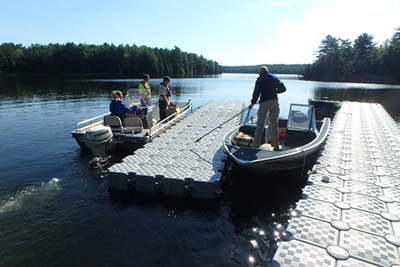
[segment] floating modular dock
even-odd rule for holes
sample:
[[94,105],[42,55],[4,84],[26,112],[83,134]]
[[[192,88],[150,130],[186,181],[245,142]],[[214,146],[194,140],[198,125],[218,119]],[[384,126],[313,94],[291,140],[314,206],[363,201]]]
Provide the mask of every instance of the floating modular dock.
[[[110,189],[121,190],[129,190],[133,188],[138,192],[153,193],[161,193],[171,196],[184,196],[189,195],[194,198],[205,199],[216,199],[221,192],[220,187],[220,181],[226,157],[222,144],[223,136],[230,130],[240,125],[242,115],[231,118],[242,111],[244,107],[244,103],[240,101],[211,101],[188,116],[149,143],[143,148],[136,150],[133,154],[124,158],[122,162],[114,165],[108,169],[108,180]],[[196,143],[196,140],[210,132],[213,128],[217,128]],[[222,127],[217,127],[223,123]]]
[[281,242],[273,258],[273,266],[387,266],[400,265],[400,131],[397,124],[384,109],[381,105],[364,103],[344,102],[334,118],[332,127],[325,146],[303,191],[302,199],[298,201],[297,206],[286,230],[281,232]]

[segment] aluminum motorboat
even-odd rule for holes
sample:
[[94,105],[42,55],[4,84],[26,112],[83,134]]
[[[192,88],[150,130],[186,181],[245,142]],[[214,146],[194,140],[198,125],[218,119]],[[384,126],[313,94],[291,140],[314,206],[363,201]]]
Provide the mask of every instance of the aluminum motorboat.
[[252,142],[257,124],[253,121],[248,121],[250,109],[243,125],[227,133],[223,141],[224,147],[229,157],[236,163],[256,172],[275,171],[286,171],[304,168],[313,162],[316,158],[320,148],[327,136],[330,128],[330,118],[325,118],[320,121],[316,121],[315,116],[315,111],[313,105],[299,104],[291,104],[288,119],[279,119],[278,129],[280,150],[275,152],[269,141],[269,128],[268,123],[265,124],[262,137],[262,145],[258,148],[252,147]]

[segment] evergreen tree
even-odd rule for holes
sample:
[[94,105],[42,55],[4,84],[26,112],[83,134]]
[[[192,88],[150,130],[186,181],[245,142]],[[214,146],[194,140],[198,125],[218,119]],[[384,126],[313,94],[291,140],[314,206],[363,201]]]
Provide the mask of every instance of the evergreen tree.
[[373,36],[366,34],[368,33],[364,33],[358,37],[354,42],[354,65],[355,73],[364,75],[373,73],[373,66],[375,62],[376,50],[376,43],[373,42]]
[[339,63],[338,70],[340,74],[339,75],[343,77],[345,79],[350,77],[353,73],[353,51],[352,42],[348,40],[349,39],[345,40],[339,38],[338,40],[339,44]]

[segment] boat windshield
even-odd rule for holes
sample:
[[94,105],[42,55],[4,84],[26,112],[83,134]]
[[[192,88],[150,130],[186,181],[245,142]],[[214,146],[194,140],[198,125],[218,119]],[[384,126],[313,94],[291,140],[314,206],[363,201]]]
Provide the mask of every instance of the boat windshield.
[[312,131],[316,130],[315,129],[315,119],[314,110],[312,105],[298,104],[291,104],[289,114],[288,122],[287,127],[289,128],[293,128],[301,130]]
[[151,92],[147,92],[146,89],[137,89],[132,88],[127,90],[126,101],[129,105],[139,105],[144,106],[151,105]]

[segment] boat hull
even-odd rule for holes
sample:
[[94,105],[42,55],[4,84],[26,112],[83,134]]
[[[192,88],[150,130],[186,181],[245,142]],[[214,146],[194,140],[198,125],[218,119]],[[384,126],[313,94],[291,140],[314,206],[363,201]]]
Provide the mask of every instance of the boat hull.
[[302,146],[286,150],[278,151],[272,151],[260,148],[234,146],[231,141],[233,136],[239,129],[235,129],[227,134],[224,139],[224,147],[229,157],[236,163],[246,168],[257,172],[278,171],[289,171],[298,169],[302,169],[313,164],[318,155],[320,149],[328,134],[330,126],[330,118],[325,118],[317,135],[312,141]]
[[[137,149],[142,147],[149,141],[149,137],[145,136],[137,137],[139,136],[130,136],[114,135],[113,138],[112,142],[114,142],[116,146],[115,152],[120,153],[126,153],[130,154],[131,153]],[[72,137],[75,138],[76,141],[80,147],[81,150],[86,151],[90,151],[90,150],[86,144],[85,141],[84,137],[84,133],[72,133]]]
[[[305,151],[300,150],[298,151],[292,151],[292,153],[288,154],[277,152],[271,152],[271,154],[274,153],[274,155],[270,155],[263,159],[252,161],[246,160],[242,160],[240,156],[241,152],[240,149],[235,152],[233,147],[228,148],[231,154],[230,157],[232,159],[238,164],[248,169],[256,172],[259,171],[263,172],[268,171],[288,171],[305,168],[314,162],[317,157],[320,146],[316,146],[312,149]],[[264,156],[262,151],[257,151],[257,149],[253,149],[254,157],[257,158]]]

